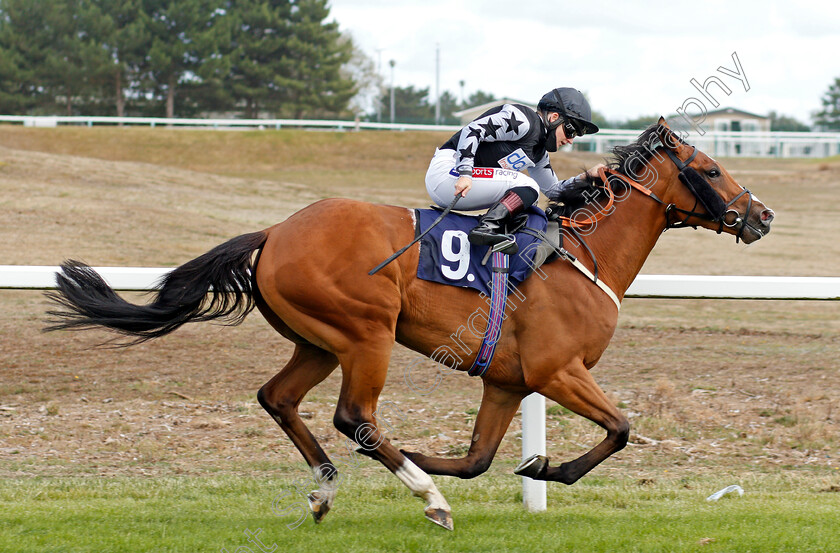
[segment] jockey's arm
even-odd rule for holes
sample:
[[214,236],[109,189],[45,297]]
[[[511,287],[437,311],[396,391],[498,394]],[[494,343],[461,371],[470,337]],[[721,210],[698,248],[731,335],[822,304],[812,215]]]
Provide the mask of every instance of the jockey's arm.
[[578,177],[574,177],[569,179],[563,180],[559,180],[547,189],[543,189],[544,194],[550,199],[553,200],[562,192],[572,187],[576,183],[578,182]]
[[562,180],[558,179],[555,174],[548,161],[548,154],[546,153],[543,159],[534,167],[529,169],[529,174],[539,185],[544,194],[550,199],[555,199],[562,192],[568,190],[573,187],[581,181],[588,175],[593,177],[597,175],[599,168],[606,166],[603,164],[598,164],[586,171],[568,179]]
[[550,199],[553,199],[560,191],[564,190],[573,184],[577,180],[578,176],[563,180],[559,180],[550,165],[548,153],[545,154],[542,159],[538,161],[536,165],[528,170],[529,176],[535,180],[544,194]]

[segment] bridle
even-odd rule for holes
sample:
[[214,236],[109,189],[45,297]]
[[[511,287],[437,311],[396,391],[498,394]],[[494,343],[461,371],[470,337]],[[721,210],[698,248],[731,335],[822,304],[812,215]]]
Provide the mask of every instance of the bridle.
[[[663,148],[668,156],[679,170],[679,179],[689,190],[695,198],[695,205],[689,210],[681,209],[673,203],[667,203],[660,199],[654,192],[637,181],[614,170],[603,167],[598,170],[598,177],[604,184],[604,189],[608,196],[608,203],[593,216],[582,219],[575,217],[559,217],[561,224],[568,228],[580,228],[595,224],[609,214],[615,200],[612,190],[608,183],[610,178],[617,178],[636,190],[665,206],[666,222],[666,229],[691,227],[696,229],[698,226],[687,222],[691,217],[720,224],[716,233],[721,234],[724,227],[737,229],[736,243],[741,240],[745,229],[749,227],[761,236],[765,233],[748,223],[747,218],[752,207],[754,197],[748,189],[741,187],[742,191],[727,203],[700,173],[689,166],[699,152],[696,147],[692,146],[693,151],[686,161],[682,161],[667,147]],[[748,198],[748,206],[743,216],[731,206],[746,194]],[[698,204],[705,209],[705,213],[696,211]],[[734,216],[731,223],[726,221],[730,214]],[[684,215],[680,220],[679,215]]]
[[[689,166],[699,152],[696,147],[692,145],[692,153],[685,162],[681,161],[671,149],[664,148],[665,152],[679,170],[680,181],[691,191],[695,198],[695,203],[691,210],[684,210],[671,203],[666,206],[666,229],[670,228],[697,227],[686,222],[692,217],[720,224],[716,232],[720,235],[725,227],[737,229],[736,243],[740,241],[747,226],[762,234],[759,230],[746,222],[751,209],[754,197],[750,191],[743,187],[741,192],[728,202],[726,202],[700,173]],[[744,216],[730,207],[744,195],[748,196],[748,204]],[[681,220],[676,220],[671,216],[675,213],[686,216]],[[707,213],[701,213],[696,211],[699,202]],[[726,219],[730,213],[734,215],[733,223],[728,223]]]
[[[613,290],[598,277],[598,262],[592,249],[587,245],[578,229],[593,225],[610,214],[616,200],[609,179],[618,178],[631,188],[636,190],[665,207],[666,223],[665,231],[671,228],[698,227],[687,221],[693,217],[707,221],[720,223],[716,233],[721,234],[724,228],[737,228],[736,243],[740,241],[747,226],[763,237],[763,232],[746,221],[752,207],[754,197],[748,189],[741,187],[742,191],[727,203],[700,173],[689,166],[699,151],[692,145],[693,151],[684,163],[667,147],[663,148],[671,160],[679,170],[679,179],[695,197],[695,205],[689,210],[680,209],[673,203],[666,203],[650,189],[634,179],[606,167],[599,168],[598,177],[603,183],[602,188],[608,196],[608,202],[594,214],[587,210],[588,218],[560,216],[550,208],[547,212],[551,221],[556,221],[565,229],[572,233],[584,247],[592,261],[594,270],[590,271],[578,259],[563,248],[563,230],[559,231],[559,246],[553,245],[554,252],[560,257],[569,261],[590,280],[603,290],[620,310],[621,302]],[[733,204],[745,194],[748,195],[748,205],[743,217],[736,209],[732,208]],[[706,209],[706,214],[696,211],[698,203]],[[734,214],[734,220],[731,224],[725,220],[729,214]],[[675,219],[673,214],[685,215],[681,220]],[[542,235],[543,241],[552,244],[551,240]]]

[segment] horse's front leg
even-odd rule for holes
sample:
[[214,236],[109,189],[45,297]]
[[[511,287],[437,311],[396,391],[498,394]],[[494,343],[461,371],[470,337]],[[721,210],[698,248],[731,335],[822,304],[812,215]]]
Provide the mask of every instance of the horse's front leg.
[[485,472],[489,467],[504,435],[525,394],[506,391],[485,382],[483,396],[474,427],[470,449],[465,457],[455,459],[430,457],[419,453],[403,451],[401,452],[422,469],[430,474],[454,476],[466,479],[475,477]]
[[579,458],[556,467],[549,467],[548,457],[536,455],[522,462],[515,472],[538,480],[557,481],[567,484],[573,484],[609,456],[625,447],[629,436],[629,422],[604,394],[582,362],[575,362],[557,372],[547,384],[534,390],[576,413],[596,423],[607,431],[607,437],[594,448]]

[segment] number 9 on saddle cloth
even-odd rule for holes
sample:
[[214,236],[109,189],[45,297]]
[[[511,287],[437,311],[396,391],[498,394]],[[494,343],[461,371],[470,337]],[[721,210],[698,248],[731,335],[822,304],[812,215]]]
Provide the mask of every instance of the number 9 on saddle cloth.
[[[477,217],[450,213],[420,241],[420,255],[418,264],[417,277],[424,280],[460,287],[467,287],[491,296],[490,283],[492,279],[490,264],[481,265],[490,247],[469,244],[468,237],[469,232],[476,224]],[[517,285],[525,280],[533,271],[535,254],[540,241],[537,237],[527,233],[519,232],[514,235],[519,252],[510,256],[509,269],[509,276]],[[547,226],[546,214],[538,207],[532,207],[524,214],[528,216],[523,226],[544,233]],[[440,212],[433,209],[416,209],[415,237],[427,229],[438,216]]]

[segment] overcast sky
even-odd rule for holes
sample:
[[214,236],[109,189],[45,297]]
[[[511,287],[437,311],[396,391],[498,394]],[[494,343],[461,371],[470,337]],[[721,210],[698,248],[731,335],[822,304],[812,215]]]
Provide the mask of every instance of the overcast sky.
[[[412,2],[396,0],[331,0],[333,18],[375,62],[380,62],[386,84],[390,82],[389,60],[395,60],[394,78],[397,86],[429,87],[435,96],[435,48],[440,44],[440,88],[460,96],[459,80],[464,80],[466,96],[477,90],[534,103],[547,91],[558,86],[572,86],[586,92],[594,109],[615,120],[643,115],[673,113],[691,97],[700,99],[707,109],[715,109],[689,82],[693,78],[702,84],[714,74],[732,91],[728,95],[714,84],[708,89],[722,107],[734,107],[761,114],[774,110],[811,124],[811,113],[821,108],[820,99],[840,71],[840,4],[836,0],[824,1],[720,0],[609,2],[598,0],[557,1],[521,0],[427,0]],[[750,90],[740,81],[717,70],[721,65],[736,73],[732,52],[736,52]],[[686,105],[688,113],[700,109]]]

